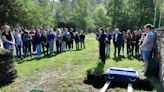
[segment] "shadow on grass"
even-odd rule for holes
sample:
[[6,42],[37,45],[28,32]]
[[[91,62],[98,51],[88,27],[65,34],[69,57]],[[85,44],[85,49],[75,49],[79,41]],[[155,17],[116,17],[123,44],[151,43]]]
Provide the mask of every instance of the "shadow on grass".
[[[105,80],[105,76],[103,68],[104,70],[104,64],[99,63],[95,69],[93,68],[94,69],[89,69],[87,72],[85,80],[83,81],[85,84],[92,85],[94,87],[99,89],[103,87],[106,81]],[[143,79],[139,80],[135,85],[134,83],[133,88],[137,90],[151,91],[155,88],[150,84],[152,83],[148,80],[146,79]],[[109,87],[110,88],[115,88],[120,87],[118,88],[123,88],[127,89],[127,85],[129,84],[122,84],[118,82],[119,83],[113,82],[112,81]]]
[[122,61],[123,56],[121,56],[115,57],[117,56],[113,57],[113,60],[117,62]]
[[104,70],[104,64],[102,63],[98,63],[97,67],[94,69],[95,68],[87,70],[87,77],[84,81],[85,84],[93,85],[95,88],[100,88],[104,85],[105,81],[105,76],[103,75],[104,71],[103,68]]

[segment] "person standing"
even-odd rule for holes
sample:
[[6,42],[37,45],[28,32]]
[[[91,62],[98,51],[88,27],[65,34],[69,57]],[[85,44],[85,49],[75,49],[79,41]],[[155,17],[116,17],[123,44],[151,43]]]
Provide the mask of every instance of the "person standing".
[[73,49],[73,45],[74,35],[73,30],[74,32],[73,28],[70,28],[71,42],[70,40],[71,49]]
[[78,32],[75,32],[75,37],[73,38],[75,38],[76,50],[79,50],[79,37]]
[[50,52],[50,56],[53,56],[54,54],[54,45],[55,35],[53,29],[48,29],[48,35],[47,35],[49,46]]
[[126,40],[127,52],[127,56],[128,58],[131,54],[131,34],[129,30],[128,30],[126,34]]
[[63,32],[62,30],[62,35],[63,39],[62,40],[62,45],[61,43],[62,47],[61,45],[62,49],[62,52],[66,51],[66,29],[65,27]]
[[110,57],[110,47],[111,39],[111,35],[112,34],[108,33],[107,32],[105,40],[106,48],[106,56],[109,57]]
[[14,48],[13,50],[14,42],[13,34],[11,33],[10,26],[6,25],[4,25],[3,28],[2,39],[4,48],[8,50],[12,53],[13,53],[13,52]]
[[42,58],[41,53],[42,55],[41,46],[41,41],[42,43],[41,36],[40,29],[38,29],[37,28],[36,33],[34,37],[34,41],[36,46],[37,55],[38,59],[41,59]]
[[45,30],[42,30],[41,41],[42,39],[42,48],[44,56],[48,56],[49,42],[48,44],[47,33]]
[[71,48],[71,35],[69,31],[68,32],[68,28],[67,27],[65,31],[66,33],[65,32],[66,38],[66,48],[69,49]]
[[81,49],[84,48],[85,50],[85,36],[83,32],[83,30],[81,30],[80,35],[80,39]]
[[97,39],[98,39],[99,43],[99,53],[101,61],[101,62],[105,64],[105,40],[106,36],[103,28],[99,28],[99,35]]
[[27,29],[26,31],[25,29],[23,34],[25,35],[22,35],[23,46],[24,50],[23,53],[24,51],[24,58],[28,57],[27,56],[27,54],[28,52],[31,57],[32,55],[31,49],[32,37],[28,34]]
[[61,30],[58,28],[56,32],[56,44],[57,54],[61,53],[61,47],[63,36],[62,38]]
[[[137,37],[136,32],[135,30],[132,34],[132,40],[131,38],[132,43],[131,46],[132,46],[131,50],[132,56],[134,56],[138,55],[136,54],[137,50],[137,46],[136,48],[137,42]],[[135,55],[134,54],[135,51]]]
[[121,36],[121,32],[120,34],[118,27],[117,29],[116,27],[115,32],[113,36],[114,50],[114,55],[116,58],[116,53],[118,50],[118,58],[120,55],[121,45],[121,41],[122,37]]
[[36,32],[33,26],[32,26],[30,31],[29,34],[32,38],[32,53],[35,54],[36,52],[36,46],[35,42],[34,37],[36,34]]
[[144,63],[145,68],[144,70],[145,74],[147,70],[150,57],[150,54],[152,50],[154,41],[154,35],[152,31],[151,32],[152,28],[152,25],[151,24],[147,24],[144,26],[144,30],[146,33],[146,35],[144,39],[142,45],[141,43],[140,48],[142,51],[142,56]]
[[156,32],[154,27],[153,26],[151,31],[153,32],[154,36],[153,49],[152,47],[151,56],[150,54],[151,58],[158,58],[156,57],[157,47],[157,32]]
[[23,44],[20,30],[17,28],[16,27],[14,35],[15,43],[16,55],[18,59],[23,59],[22,56],[22,46]]
[[125,37],[125,32],[123,31],[121,35],[122,36],[121,39],[121,46],[122,56],[124,56],[124,49]]
[[136,36],[137,34],[137,38],[136,47],[136,55],[139,55],[139,42],[141,38],[141,32],[137,31]]

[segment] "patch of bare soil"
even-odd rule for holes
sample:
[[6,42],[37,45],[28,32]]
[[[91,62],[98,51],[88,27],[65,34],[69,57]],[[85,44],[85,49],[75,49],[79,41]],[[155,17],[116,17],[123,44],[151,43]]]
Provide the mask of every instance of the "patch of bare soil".
[[[79,73],[78,68],[82,68],[81,67],[80,65],[73,65],[71,62],[71,60],[68,60],[66,64],[65,64],[59,69],[52,68],[51,66],[46,69],[42,72],[38,74],[33,78],[22,79],[20,78],[17,79],[20,84],[14,89],[14,92],[29,92],[34,89],[39,90],[45,91],[48,92],[76,92],[80,90],[80,91],[87,92],[94,92],[98,89],[93,88],[91,85],[86,85],[83,83],[84,77],[82,78],[77,78],[76,74],[78,74]],[[80,88],[77,87],[81,86],[80,87]]]

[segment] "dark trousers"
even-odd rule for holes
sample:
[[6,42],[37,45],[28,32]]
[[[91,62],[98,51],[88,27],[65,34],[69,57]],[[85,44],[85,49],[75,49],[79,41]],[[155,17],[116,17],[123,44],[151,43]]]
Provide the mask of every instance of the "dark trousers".
[[102,62],[105,64],[105,44],[100,44],[99,48],[99,52],[101,61]]
[[36,50],[36,46],[35,42],[32,42],[33,50],[34,53]]
[[156,56],[157,52],[157,49],[156,48],[152,48],[152,50],[150,54],[150,57],[154,59],[158,57],[156,57],[157,55]]
[[44,55],[48,55],[49,46],[47,45],[42,44],[43,53]]
[[58,41],[56,41],[56,44],[57,54],[61,52],[61,43]]
[[139,55],[139,47],[138,43],[135,45],[136,49],[136,55]]
[[73,49],[73,40],[70,41],[71,49]]
[[85,50],[85,42],[84,41],[80,41],[81,46],[81,50],[83,47]]
[[118,43],[114,42],[114,56],[116,56],[116,52],[118,51],[118,56],[120,56],[120,52],[121,48],[120,43]]
[[31,55],[31,43],[29,42],[24,42],[23,46],[24,48],[24,57],[28,56],[27,55],[27,52],[29,52],[31,57],[32,53]]
[[127,43],[127,56],[129,56],[131,51],[131,43]]
[[22,49],[21,45],[17,45],[16,48],[16,54],[17,58],[22,58],[22,54],[21,47]]
[[25,42],[23,42],[23,48],[22,46],[23,52],[24,54],[25,52]]
[[76,50],[79,50],[79,42],[78,41],[74,43],[76,43]]
[[132,45],[130,46],[132,46],[131,50],[132,54],[133,57],[134,55],[134,51],[136,56],[137,54],[137,49],[136,44],[132,43]]
[[71,41],[66,41],[66,49],[70,49],[71,47]]

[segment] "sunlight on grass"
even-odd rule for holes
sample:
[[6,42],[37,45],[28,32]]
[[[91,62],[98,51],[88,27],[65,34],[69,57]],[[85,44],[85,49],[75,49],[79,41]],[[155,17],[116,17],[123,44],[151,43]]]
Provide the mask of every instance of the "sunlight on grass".
[[[56,74],[51,82],[47,84],[49,86],[44,89],[43,89],[52,92],[54,90],[58,92],[85,92],[89,90],[89,92],[94,92],[100,90],[93,87],[88,86],[83,83],[83,81],[86,76],[87,70],[96,68],[98,63],[99,63],[98,48],[98,42],[95,40],[87,40],[86,43],[86,49],[78,51],[68,51],[56,56],[49,58],[43,58],[42,60],[38,60],[26,61],[20,64],[16,63],[16,68],[18,72],[18,76],[19,76],[16,80],[16,81],[11,84],[1,88],[0,92],[8,92],[17,91],[19,92],[24,91],[24,86],[28,86],[25,84],[28,83],[40,81],[40,76],[37,76],[41,73],[42,73],[46,76],[50,73],[44,74],[44,72],[56,73]],[[106,63],[103,70],[106,71],[108,68],[113,67],[132,68],[136,69],[135,68],[142,65],[144,63],[135,59],[131,59],[123,58],[123,59],[119,61],[115,61],[113,58],[113,48],[111,44],[111,58],[106,60]],[[127,90],[118,88],[116,89],[112,89],[114,90],[118,90],[119,92],[123,92]],[[143,68],[143,66],[140,68],[136,70],[140,72]],[[93,37],[93,35],[91,36],[89,35],[88,37]],[[33,89],[34,88],[30,88],[29,91]],[[35,88],[41,88],[36,86]],[[29,57],[27,60],[30,59]]]

